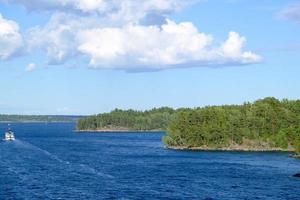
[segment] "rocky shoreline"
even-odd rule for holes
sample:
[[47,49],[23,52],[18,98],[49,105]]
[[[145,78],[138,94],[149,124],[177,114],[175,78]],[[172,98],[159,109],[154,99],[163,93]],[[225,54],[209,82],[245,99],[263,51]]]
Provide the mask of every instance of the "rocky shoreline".
[[300,159],[300,154],[296,154],[292,156],[292,157]]

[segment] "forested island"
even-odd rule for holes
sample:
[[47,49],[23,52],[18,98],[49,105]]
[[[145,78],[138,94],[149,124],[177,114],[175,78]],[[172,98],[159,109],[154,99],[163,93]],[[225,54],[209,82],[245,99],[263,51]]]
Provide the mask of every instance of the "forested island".
[[16,122],[20,123],[35,122],[75,122],[79,119],[84,117],[82,116],[76,116],[58,115],[8,115],[0,114],[0,123],[9,123]]
[[300,100],[293,101],[285,99],[281,101],[271,97],[260,100],[258,100],[253,103],[245,103],[241,105],[208,106],[203,108],[189,109],[179,112],[169,125],[167,130],[167,134],[163,139],[166,146],[170,148],[217,150],[238,150],[261,151],[286,150],[289,151],[294,150],[299,153],[300,151]]
[[162,139],[167,148],[180,149],[205,150],[234,150],[257,151],[293,151],[300,152],[300,100],[278,100],[272,97],[263,98],[252,103],[245,103],[241,105],[210,106],[199,108],[174,109],[165,107],[147,111],[121,110],[117,109],[109,113],[101,114],[78,120],[77,129],[83,131],[87,130],[98,131],[123,131],[127,130],[138,131],[165,130],[168,134]]
[[125,110],[116,109],[109,113],[100,114],[81,119],[77,123],[77,130],[82,131],[127,131],[165,131],[170,123],[174,118],[177,111],[171,108],[165,107],[160,108],[155,108],[151,110],[147,111],[143,111]]

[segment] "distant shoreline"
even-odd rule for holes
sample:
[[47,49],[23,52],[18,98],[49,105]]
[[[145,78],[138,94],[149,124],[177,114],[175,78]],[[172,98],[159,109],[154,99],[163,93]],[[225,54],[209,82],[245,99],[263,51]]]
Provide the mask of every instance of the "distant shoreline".
[[85,130],[75,130],[75,132],[84,133],[90,132],[105,133],[124,133],[137,132],[141,133],[144,132],[159,133],[164,132],[166,131],[160,130],[137,130],[123,129],[125,130],[119,129],[97,129],[95,130],[91,129],[87,129]]
[[[218,148],[208,147],[196,147],[178,146],[163,146],[167,149],[175,150],[179,150],[186,151],[184,150],[193,151],[215,151],[234,152],[291,152],[291,153],[295,150],[291,149],[271,148],[259,148],[249,147],[245,148],[239,147],[222,147]],[[300,155],[296,156],[294,156],[300,158]]]
[[76,123],[76,121],[0,121],[0,124],[13,123]]

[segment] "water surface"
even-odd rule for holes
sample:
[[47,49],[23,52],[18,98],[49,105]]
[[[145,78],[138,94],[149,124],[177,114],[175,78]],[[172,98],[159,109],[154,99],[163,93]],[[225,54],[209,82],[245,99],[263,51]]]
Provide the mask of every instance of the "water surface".
[[[293,178],[292,174],[300,171],[300,161],[289,157],[287,153],[256,153],[234,152],[198,152],[167,150],[162,147],[161,138],[165,133],[77,133],[73,132],[75,124],[71,123],[54,123],[48,124],[40,123],[12,124],[17,140],[13,142],[0,142],[0,199],[271,199],[300,199],[300,179]],[[4,134],[7,124],[0,124],[0,132]]]

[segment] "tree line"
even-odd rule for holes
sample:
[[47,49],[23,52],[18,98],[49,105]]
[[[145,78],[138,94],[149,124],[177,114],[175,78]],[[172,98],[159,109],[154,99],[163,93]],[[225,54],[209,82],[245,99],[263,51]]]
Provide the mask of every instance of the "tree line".
[[285,149],[292,146],[297,152],[300,152],[300,100],[289,100],[285,99],[281,101],[271,97],[269,97],[250,103],[245,103],[241,105],[208,106],[203,108],[188,109],[178,112],[176,116],[169,125],[167,129],[167,135],[162,139],[167,146],[202,147],[200,146],[211,147],[225,147],[234,144],[242,145],[246,141],[262,141],[266,143],[270,146]]
[[252,103],[248,102],[241,105],[233,105],[211,106],[195,108],[182,108],[176,110],[168,107],[156,108],[146,111],[124,110],[116,109],[109,113],[100,114],[81,119],[77,123],[77,130],[117,130],[121,129],[141,131],[156,130],[164,130],[168,132],[163,139],[165,145],[171,147],[211,147],[216,148],[229,146],[233,144],[241,145],[247,141],[261,141],[266,143],[272,147],[277,147],[283,149],[293,148],[300,153],[300,100],[289,100],[285,99],[281,100],[271,97],[263,98]]
[[173,108],[163,107],[161,108],[155,108],[151,110],[145,111],[125,110],[116,109],[109,113],[100,114],[88,117],[89,118],[80,119],[77,123],[77,129],[80,130],[109,130],[107,129],[116,130],[122,129],[129,130],[143,131],[156,130],[166,130],[171,120],[173,119],[176,112]]

